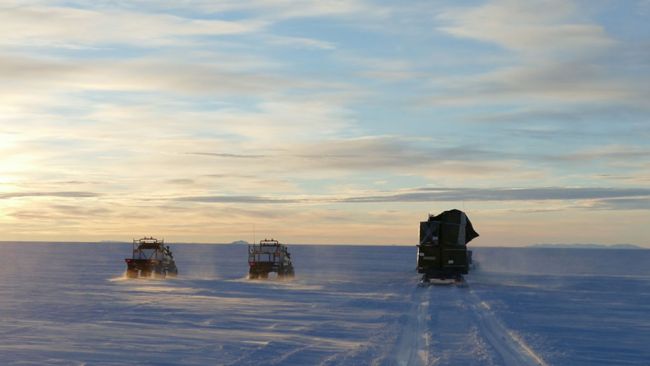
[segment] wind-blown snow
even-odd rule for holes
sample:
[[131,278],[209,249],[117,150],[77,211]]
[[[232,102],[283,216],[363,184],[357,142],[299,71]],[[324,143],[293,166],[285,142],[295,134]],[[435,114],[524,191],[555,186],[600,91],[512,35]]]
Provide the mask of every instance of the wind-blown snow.
[[172,245],[181,276],[173,280],[127,280],[122,277],[125,266],[123,258],[130,253],[130,244],[0,244],[0,365],[468,365],[648,365],[650,351],[650,250],[547,249],[475,249],[475,258],[480,264],[468,278],[468,288],[444,286],[417,287],[418,276],[415,272],[415,247],[289,246],[297,273],[294,281],[248,281],[245,245]]

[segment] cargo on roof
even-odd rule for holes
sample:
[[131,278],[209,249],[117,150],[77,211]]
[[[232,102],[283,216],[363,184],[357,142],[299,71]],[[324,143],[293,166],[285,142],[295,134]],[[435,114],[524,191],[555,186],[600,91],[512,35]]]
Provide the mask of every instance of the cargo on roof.
[[436,215],[429,215],[428,220],[420,223],[420,241],[418,245],[417,266],[417,272],[423,274],[422,282],[428,282],[432,279],[455,282],[463,282],[463,274],[468,274],[472,260],[472,253],[466,247],[467,243],[479,236],[466,214],[462,210],[452,209]]

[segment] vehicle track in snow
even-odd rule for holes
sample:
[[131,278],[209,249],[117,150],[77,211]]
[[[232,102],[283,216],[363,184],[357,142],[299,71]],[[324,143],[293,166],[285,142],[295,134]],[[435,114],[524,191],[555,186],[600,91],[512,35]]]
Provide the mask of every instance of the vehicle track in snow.
[[400,331],[392,352],[395,365],[454,365],[459,364],[470,365],[547,366],[544,360],[515,332],[507,328],[488,304],[469,288],[461,288],[454,286],[431,286],[423,288],[417,288],[410,294],[412,306],[402,317]]
[[465,297],[473,315],[480,334],[496,352],[501,360],[499,364],[507,366],[519,366],[523,365],[536,366],[548,366],[544,360],[515,332],[507,328],[494,312],[488,303],[481,300],[479,296],[472,290],[468,289]]
[[402,366],[423,366],[429,364],[429,344],[430,334],[427,328],[427,320],[429,316],[430,296],[430,288],[416,288],[411,294],[413,305],[408,314],[403,318],[404,324],[396,345],[394,352],[397,365]]

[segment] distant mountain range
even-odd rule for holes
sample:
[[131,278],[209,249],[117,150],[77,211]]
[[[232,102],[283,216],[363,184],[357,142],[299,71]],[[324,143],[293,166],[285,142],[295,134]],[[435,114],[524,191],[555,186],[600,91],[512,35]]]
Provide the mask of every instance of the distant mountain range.
[[608,249],[646,249],[640,246],[632,244],[577,244],[579,243],[571,244],[547,244],[536,244],[529,246],[536,248],[571,248]]

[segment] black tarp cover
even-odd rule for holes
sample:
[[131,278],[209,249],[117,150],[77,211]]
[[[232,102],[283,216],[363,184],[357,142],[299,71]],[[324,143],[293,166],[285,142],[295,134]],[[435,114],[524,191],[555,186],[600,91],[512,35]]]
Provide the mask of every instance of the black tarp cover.
[[428,221],[420,222],[420,244],[433,243],[448,246],[463,246],[480,235],[474,229],[467,215],[462,211],[456,209],[452,209],[441,213],[435,216],[430,215]]

